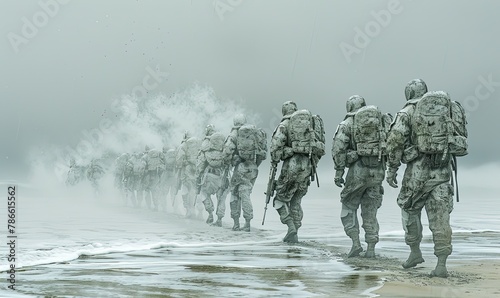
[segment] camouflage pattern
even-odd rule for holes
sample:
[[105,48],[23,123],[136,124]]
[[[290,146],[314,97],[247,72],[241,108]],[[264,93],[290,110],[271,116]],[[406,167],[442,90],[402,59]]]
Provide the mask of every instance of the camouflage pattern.
[[180,178],[182,185],[182,190],[183,205],[186,210],[186,217],[194,217],[196,212],[194,208],[195,204],[197,183],[196,178],[196,165],[198,153],[201,145],[201,140],[195,137],[189,137],[181,143],[176,158],[176,165],[181,174]]
[[165,162],[165,169],[162,174],[160,178],[160,187],[161,191],[159,199],[160,201],[160,205],[163,211],[167,211],[167,198],[169,194],[172,199],[175,191],[176,183],[176,177],[175,173],[176,165],[175,163],[176,159],[176,154],[177,154],[175,149],[169,149],[164,146],[163,151]]
[[316,165],[319,160],[318,156],[312,155],[310,159],[309,154],[294,153],[292,149],[289,137],[290,133],[289,131],[290,127],[289,123],[291,115],[297,110],[296,104],[290,101],[284,103],[282,107],[283,118],[273,133],[270,146],[271,162],[275,164],[283,161],[280,174],[276,183],[276,193],[273,202],[273,206],[278,212],[281,222],[287,225],[289,229],[283,241],[288,242],[298,242],[297,231],[302,225],[303,213],[301,205],[302,199],[305,195],[311,182],[311,176],[313,168],[312,160],[313,158]]
[[69,171],[68,169],[67,177],[65,182],[67,186],[71,186],[75,185],[81,181],[85,178],[85,168],[86,167],[77,165],[75,160],[71,158],[70,162]]
[[92,159],[87,169],[86,173],[87,175],[87,179],[90,181],[96,197],[99,196],[100,192],[99,180],[103,177],[105,172],[103,168],[96,159]]
[[[432,169],[429,165],[433,163],[433,159],[440,158],[439,156],[419,154],[407,163],[400,192],[396,201],[403,211],[403,223],[406,233],[405,238],[408,245],[420,243],[421,237],[421,229],[411,228],[416,225],[421,227],[420,216],[422,208],[426,207],[430,228],[433,233],[435,246],[434,251],[436,255],[441,254],[448,255],[452,253],[451,236],[451,228],[449,222],[449,214],[453,209],[453,189],[450,183],[452,166],[448,165]],[[414,107],[413,103],[409,103],[397,114],[389,133],[387,145],[388,155],[388,172],[396,172],[403,160],[407,159],[405,153],[411,152],[410,133],[411,133],[410,120]]]
[[[387,144],[388,158],[387,181],[393,187],[397,187],[396,173],[402,162],[407,164],[402,182],[402,186],[397,201],[402,210],[403,227],[405,231],[405,240],[412,250],[409,259],[403,264],[404,268],[412,267],[423,261],[419,246],[422,238],[421,210],[425,207],[429,223],[429,227],[433,235],[434,247],[434,253],[438,258],[438,264],[431,274],[443,277],[447,276],[445,264],[447,256],[452,252],[450,219],[449,215],[453,209],[453,189],[450,183],[451,175],[450,159],[442,154],[422,154],[416,150],[411,138],[411,121],[415,106],[427,89],[422,80],[412,80],[406,87],[405,92],[408,101],[402,110],[398,112],[389,132]],[[448,161],[443,164],[443,160]]]
[[361,205],[361,216],[363,220],[363,228],[365,232],[365,241],[372,244],[379,242],[379,225],[376,217],[378,208],[382,205],[383,190],[382,183],[384,179],[384,166],[382,160],[378,160],[378,156],[357,156],[354,146],[354,142],[352,134],[353,119],[352,114],[348,114],[345,120],[340,123],[333,138],[332,155],[334,162],[335,170],[343,174],[344,168],[349,168],[341,194],[342,211],[341,212],[341,219],[344,226],[345,233],[352,239],[359,238],[359,227],[357,215],[357,210]]
[[115,161],[114,174],[114,182],[115,186],[118,190],[123,199],[125,204],[127,204],[126,189],[125,185],[126,175],[126,166],[130,157],[129,153],[124,153],[118,157]]
[[127,192],[127,196],[131,201],[134,206],[138,206],[141,198],[143,187],[142,182],[145,171],[146,166],[145,162],[142,158],[142,153],[133,153],[129,159],[126,165],[125,176],[125,187]]
[[266,156],[261,154],[257,154],[255,159],[244,161],[239,155],[237,148],[237,143],[238,129],[247,123],[244,115],[236,115],[233,120],[234,125],[225,143],[224,154],[225,158],[234,168],[230,183],[230,191],[231,195],[230,202],[231,216],[236,224],[232,228],[237,231],[240,227],[238,222],[242,211],[246,222],[246,226],[245,230],[250,231],[249,223],[252,218],[253,220],[253,208],[250,196],[258,174],[258,166]]
[[[142,159],[145,161],[146,167],[142,181],[145,194],[146,201],[147,207],[151,209],[158,210],[161,192],[161,177],[165,169],[165,158],[163,153],[159,150],[155,149],[150,150],[146,151]],[[151,200],[149,199],[149,195],[151,196]]]
[[[217,202],[217,211],[216,213],[219,223],[225,215],[226,203],[226,198],[229,192],[228,169],[229,165],[227,161],[221,160],[221,163],[214,164],[212,161],[214,156],[223,159],[224,142],[225,138],[221,133],[216,133],[213,129],[208,131],[208,127],[213,128],[213,126],[207,126],[207,132],[205,138],[202,142],[200,153],[198,158],[197,173],[198,186],[203,197],[203,202],[205,209],[209,214],[209,218],[206,223],[212,223],[213,219],[212,215],[215,210],[211,196],[216,194]],[[211,138],[219,142],[210,142]]]

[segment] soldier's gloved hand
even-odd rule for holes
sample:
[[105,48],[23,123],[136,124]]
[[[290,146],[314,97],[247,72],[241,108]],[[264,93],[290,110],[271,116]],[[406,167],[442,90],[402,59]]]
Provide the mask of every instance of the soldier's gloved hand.
[[343,187],[343,185],[345,182],[343,178],[344,172],[344,170],[336,170],[335,176],[334,179],[334,183],[339,187]]
[[397,176],[397,169],[393,168],[388,168],[386,174],[386,180],[389,185],[394,188],[398,188],[396,176]]

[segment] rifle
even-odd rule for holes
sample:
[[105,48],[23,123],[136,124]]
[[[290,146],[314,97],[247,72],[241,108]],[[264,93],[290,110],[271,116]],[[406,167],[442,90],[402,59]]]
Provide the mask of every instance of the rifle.
[[262,225],[264,225],[266,213],[267,211],[267,207],[271,197],[274,195],[275,187],[276,189],[276,184],[275,177],[277,169],[277,163],[271,163],[271,166],[267,188],[266,192],[264,193],[266,196],[266,202],[265,209],[262,222]]
[[458,166],[456,156],[454,155],[452,155],[451,166],[452,164],[452,170],[454,173],[454,178],[452,172],[452,177],[451,181],[452,183],[452,187],[455,187],[456,201],[459,202],[459,196],[458,179],[457,174],[458,170]]
[[316,178],[317,185],[319,188],[319,178],[318,178],[316,162],[315,161],[314,156],[310,155],[311,165],[312,165],[311,174],[311,181],[314,181]]
[[224,170],[222,176],[222,183],[221,187],[224,192],[229,186],[229,178],[228,176],[230,167],[231,166],[227,165]]

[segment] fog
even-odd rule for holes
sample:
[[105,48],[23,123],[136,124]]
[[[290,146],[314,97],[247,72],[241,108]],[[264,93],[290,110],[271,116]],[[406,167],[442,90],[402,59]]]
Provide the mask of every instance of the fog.
[[[288,0],[218,1],[67,1],[44,0],[40,1],[2,1],[0,5],[1,29],[0,105],[3,112],[0,122],[1,147],[0,156],[0,178],[26,180],[35,161],[55,160],[92,138],[98,143],[92,154],[140,150],[147,144],[156,147],[178,145],[184,129],[190,129],[201,136],[203,127],[211,121],[226,134],[229,130],[233,112],[246,112],[252,121],[271,132],[278,122],[282,102],[293,99],[298,105],[322,116],[325,122],[329,149],[336,125],[344,118],[345,102],[350,95],[359,94],[385,111],[395,114],[404,104],[404,85],[413,78],[423,78],[431,90],[445,90],[468,110],[470,155],[460,161],[468,169],[497,162],[498,142],[491,134],[499,104],[500,85],[499,60],[500,41],[495,38],[499,20],[496,16],[500,3],[493,1],[369,1],[292,1]],[[320,162],[320,169],[328,173],[334,166],[328,153]],[[53,165],[48,173],[57,175],[57,167]]]

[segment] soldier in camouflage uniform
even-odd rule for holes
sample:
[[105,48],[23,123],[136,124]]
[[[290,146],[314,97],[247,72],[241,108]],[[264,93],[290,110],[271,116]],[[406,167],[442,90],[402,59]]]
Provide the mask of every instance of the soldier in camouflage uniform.
[[[346,105],[347,111],[346,117],[338,126],[333,139],[332,155],[336,172],[334,182],[339,187],[345,186],[341,193],[341,200],[342,204],[341,219],[346,235],[352,239],[352,246],[348,257],[358,256],[363,250],[359,238],[359,227],[357,211],[361,205],[361,215],[363,222],[362,226],[365,232],[365,240],[368,246],[364,257],[375,258],[375,246],[379,239],[379,225],[377,219],[377,210],[381,206],[383,194],[382,183],[384,179],[385,170],[383,156],[378,155],[381,142],[385,145],[386,138],[385,127],[389,128],[391,117],[384,117],[375,106],[366,106],[364,98],[358,95],[354,95],[349,98]],[[369,137],[373,135],[371,144],[374,149],[372,153],[366,151],[370,143],[363,140],[361,134]],[[362,118],[371,121],[370,117],[374,117],[374,127],[364,124]],[[344,184],[343,176],[345,168],[349,168]],[[377,122],[377,118],[381,120]]]
[[[145,152],[143,159],[146,163],[146,167],[143,179],[144,186],[146,197],[146,203],[148,208],[153,210],[158,211],[160,197],[160,193],[161,189],[160,184],[161,177],[165,169],[165,160],[163,152],[159,150],[155,149],[150,149]],[[149,198],[150,194],[153,204],[151,204],[151,200]]]
[[104,170],[102,166],[99,163],[97,159],[92,159],[87,169],[87,179],[90,181],[94,191],[94,197],[98,197],[100,193],[100,189],[98,181],[104,176]]
[[[389,132],[387,144],[388,160],[386,179],[390,186],[396,188],[397,186],[396,173],[402,162],[407,164],[400,192],[397,201],[402,210],[402,219],[405,232],[405,241],[411,250],[409,257],[403,264],[403,268],[410,268],[424,262],[420,248],[422,237],[421,210],[425,207],[429,223],[429,227],[433,235],[434,247],[434,253],[438,259],[436,267],[431,273],[432,276],[447,277],[446,261],[452,250],[451,238],[452,232],[450,225],[450,214],[453,208],[453,188],[450,183],[451,175],[450,154],[426,154],[419,152],[415,139],[418,128],[413,124],[418,102],[433,92],[427,93],[427,87],[424,81],[420,79],[416,79],[409,82],[405,88],[406,104],[400,112],[398,112]],[[447,97],[447,93],[439,92],[435,95]]]
[[184,208],[186,209],[186,218],[196,218],[195,201],[197,195],[196,192],[196,171],[197,159],[201,145],[201,140],[195,137],[191,137],[190,133],[187,131],[177,153],[176,160],[176,164],[182,185],[182,195]]
[[129,153],[124,153],[118,157],[115,161],[114,176],[114,183],[116,188],[118,189],[123,200],[125,205],[127,204],[127,199],[125,183],[126,175],[125,177],[126,171],[126,166],[130,157]]
[[[253,218],[253,208],[250,196],[256,179],[258,175],[258,167],[266,157],[267,151],[267,147],[265,133],[261,130],[252,125],[246,124],[247,120],[245,115],[239,114],[233,118],[233,127],[225,143],[224,156],[234,167],[230,183],[231,198],[230,202],[231,216],[234,222],[232,230],[250,232],[250,222]],[[244,228],[240,228],[239,220],[242,209],[245,222]]]
[[[214,125],[207,125],[205,137],[203,141],[198,159],[197,174],[198,190],[204,198],[203,202],[205,209],[209,214],[206,222],[215,226],[222,227],[222,218],[225,216],[225,199],[228,193],[229,187],[228,174],[229,164],[224,158],[224,145],[226,137],[219,132],[215,132]],[[215,209],[211,197],[214,193],[217,198],[217,219],[214,223],[213,213]]]
[[76,159],[72,158],[70,160],[70,164],[66,180],[66,185],[74,185],[81,181],[85,176],[85,167],[77,165],[75,160]]
[[140,207],[141,202],[142,190],[142,182],[146,166],[145,162],[142,158],[142,153],[134,152],[130,157],[128,162],[126,166],[125,179],[125,186],[127,191],[127,195],[131,200],[134,207]]
[[[301,202],[308,190],[314,170],[320,157],[324,152],[318,156],[314,154],[301,153],[295,152],[292,146],[290,137],[292,130],[290,123],[290,118],[297,110],[297,105],[291,101],[287,101],[282,106],[282,113],[283,117],[280,123],[273,133],[270,149],[271,157],[271,162],[275,167],[281,161],[283,161],[280,175],[276,183],[276,193],[273,201],[273,205],[280,217],[281,222],[287,225],[288,229],[283,241],[293,243],[298,242],[298,230],[302,225],[303,213]],[[306,112],[310,114],[310,112],[305,110],[300,110]]]
[[160,204],[164,212],[167,210],[167,200],[168,194],[173,199],[175,189],[176,185],[175,167],[176,157],[176,149],[168,149],[168,147],[164,146],[162,151],[163,151],[165,162],[165,169],[161,176],[161,188],[162,190],[160,196]]

